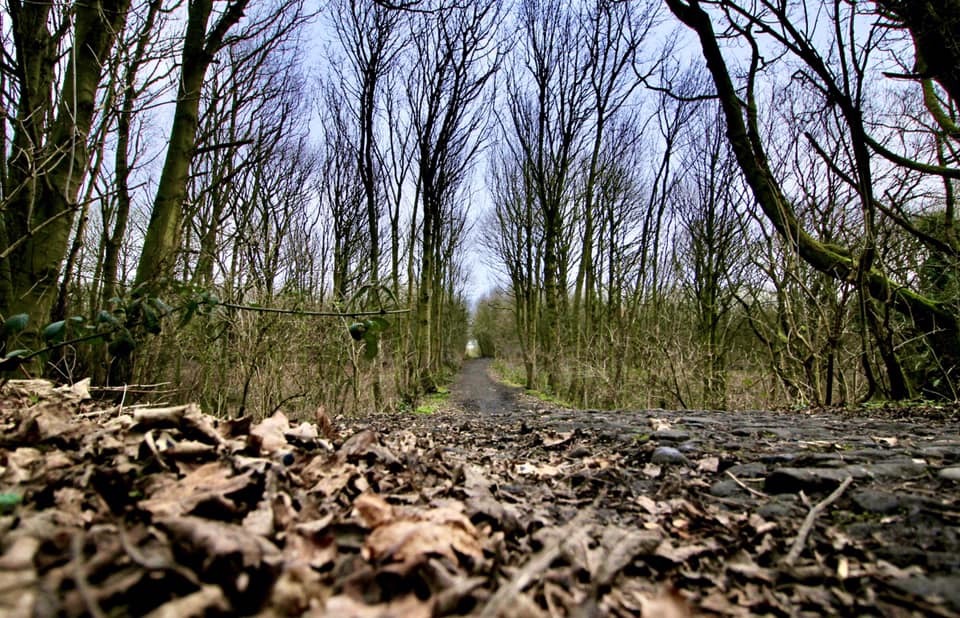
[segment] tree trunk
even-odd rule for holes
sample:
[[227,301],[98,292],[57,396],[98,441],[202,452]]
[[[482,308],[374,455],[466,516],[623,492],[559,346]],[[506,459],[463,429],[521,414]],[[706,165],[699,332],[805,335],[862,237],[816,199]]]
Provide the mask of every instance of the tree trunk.
[[216,53],[221,47],[227,31],[239,21],[249,0],[234,0],[208,35],[207,28],[214,0],[190,0],[177,99],[167,152],[137,270],[135,286],[146,286],[155,292],[167,284],[174,274],[174,267],[180,241],[182,210],[186,196],[190,169],[195,152],[201,91],[206,72]]
[[47,117],[47,99],[54,80],[53,67],[56,42],[46,30],[50,4],[31,2],[23,6],[16,0],[10,2],[21,87],[17,127],[13,140],[5,195],[8,199],[0,235],[4,257],[0,262],[0,311],[5,315],[27,311],[40,323],[48,318],[57,289],[56,283],[77,208],[76,199],[87,172],[88,161],[87,140],[90,132],[103,70],[103,63],[124,23],[129,5],[128,0],[106,0],[78,3],[74,7],[74,43],[57,101],[56,118],[48,128],[41,125]]

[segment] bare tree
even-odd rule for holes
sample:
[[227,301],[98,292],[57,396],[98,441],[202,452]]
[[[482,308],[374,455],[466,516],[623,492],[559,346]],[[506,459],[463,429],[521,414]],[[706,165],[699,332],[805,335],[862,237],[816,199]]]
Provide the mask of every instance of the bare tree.
[[440,360],[435,353],[435,339],[441,330],[437,313],[440,290],[437,286],[445,266],[443,249],[449,223],[457,220],[453,213],[458,192],[465,182],[483,140],[491,98],[487,89],[499,64],[498,52],[493,35],[500,16],[500,1],[493,0],[466,5],[439,6],[431,13],[420,14],[411,48],[414,64],[413,75],[407,90],[416,145],[416,177],[420,209],[420,255],[416,311],[416,355],[414,389],[432,389]]
[[[878,155],[917,174],[954,177],[954,169],[899,157],[870,136],[869,111],[865,104],[870,79],[880,78],[872,56],[881,53],[896,56],[904,51],[902,46],[881,47],[878,43],[892,30],[881,20],[868,21],[868,7],[841,3],[821,6],[796,6],[764,1],[749,5],[727,1],[716,3],[723,12],[712,16],[707,8],[715,4],[696,1],[666,0],[671,11],[698,36],[726,121],[728,138],[747,181],[766,218],[806,262],[818,270],[840,280],[855,280],[860,298],[860,319],[872,325],[871,332],[889,381],[890,395],[905,398],[915,392],[910,376],[904,370],[902,360],[877,327],[882,313],[878,308],[890,307],[912,323],[914,334],[924,337],[940,359],[941,377],[953,379],[960,341],[956,312],[947,304],[922,294],[906,282],[892,279],[878,259],[878,216],[891,211],[876,192],[872,165]],[[814,237],[799,218],[781,182],[774,174],[757,121],[757,94],[764,61],[760,44],[773,44],[801,65],[795,76],[820,95],[824,106],[835,106],[840,112],[854,167],[847,171],[836,169],[856,190],[862,215],[860,239],[855,245],[843,245]],[[751,50],[744,87],[737,87],[713,24],[718,19]],[[931,250],[956,255],[956,246],[938,239],[916,235]],[[951,94],[952,83],[949,72],[937,71],[937,78]],[[829,56],[820,52],[824,45],[813,42],[818,36],[830,38]],[[921,49],[931,31],[915,25]],[[909,27],[914,14],[899,15]],[[942,13],[944,19],[957,17],[955,13]],[[866,31],[858,34],[865,21]]]
[[516,66],[525,68],[508,73],[507,99],[509,116],[504,123],[527,190],[533,198],[543,224],[543,291],[541,342],[542,361],[550,389],[559,392],[560,308],[566,297],[566,273],[562,270],[569,247],[565,227],[571,220],[575,165],[584,148],[584,131],[590,115],[589,55],[580,45],[580,21],[563,3],[550,0],[526,0],[519,6],[520,37]]

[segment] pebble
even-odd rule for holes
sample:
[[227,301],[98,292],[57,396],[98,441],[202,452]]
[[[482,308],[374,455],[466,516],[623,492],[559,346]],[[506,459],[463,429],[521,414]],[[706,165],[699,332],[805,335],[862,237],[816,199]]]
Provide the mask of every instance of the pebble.
[[938,477],[944,480],[960,481],[960,467],[950,467],[941,469],[938,473]]
[[829,491],[835,488],[847,477],[861,478],[869,476],[868,471],[861,466],[849,466],[845,468],[780,468],[775,470],[766,478],[764,488],[769,493],[795,493],[802,490],[807,491]]
[[746,478],[761,477],[766,475],[767,471],[767,467],[765,464],[758,462],[750,462],[731,466],[728,471],[742,480]]
[[689,462],[685,455],[675,448],[671,447],[657,447],[653,452],[651,458],[651,462],[655,464],[689,464]]
[[746,494],[747,492],[735,482],[731,480],[721,480],[716,482],[711,486],[710,491],[711,495],[718,497],[729,497],[741,494]]
[[687,440],[690,438],[690,434],[685,431],[673,429],[663,429],[656,431],[652,434],[652,438],[659,440],[674,442],[682,442]]
[[865,511],[874,513],[887,514],[897,511],[901,504],[901,499],[895,494],[881,491],[871,490],[862,490],[852,494],[852,501]]

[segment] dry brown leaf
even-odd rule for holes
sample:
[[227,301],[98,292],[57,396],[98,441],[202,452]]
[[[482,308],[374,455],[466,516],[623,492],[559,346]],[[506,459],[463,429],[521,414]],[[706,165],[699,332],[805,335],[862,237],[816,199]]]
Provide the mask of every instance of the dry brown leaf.
[[460,556],[464,556],[470,561],[466,566],[471,567],[483,559],[483,551],[476,529],[462,514],[449,509],[435,509],[422,514],[420,520],[401,519],[379,526],[371,532],[363,546],[363,555],[368,561],[379,562],[386,561],[398,563],[402,572],[425,561],[431,556],[444,556],[454,564],[461,563]]
[[271,416],[251,427],[248,440],[256,452],[269,455],[290,448],[285,433],[290,430],[289,420],[283,412],[278,411]]
[[227,612],[230,608],[222,589],[218,586],[212,585],[205,585],[199,590],[193,593],[166,603],[147,614],[144,618],[199,618],[214,613]]
[[319,466],[310,472],[308,477],[305,470],[304,481],[309,485],[308,478],[316,479],[309,488],[309,493],[320,493],[328,497],[332,497],[346,487],[351,480],[359,476],[359,470],[353,464],[337,464],[333,466]]
[[715,473],[719,470],[720,458],[713,456],[701,458],[697,463],[697,470],[701,472],[711,473]]
[[688,603],[675,591],[670,591],[651,598],[646,598],[641,601],[642,614],[643,618],[692,618],[694,615]]
[[528,463],[525,463],[516,465],[515,471],[518,475],[525,476],[534,476],[541,479],[554,478],[562,473],[561,467],[545,463],[540,465]]
[[159,517],[168,517],[189,514],[201,503],[208,500],[218,501],[226,509],[237,508],[229,498],[230,494],[246,489],[254,483],[250,471],[234,476],[231,468],[220,462],[211,462],[198,468],[178,481],[163,483],[152,491],[148,498],[140,502],[140,507]]
[[322,582],[321,575],[313,568],[304,564],[293,564],[286,567],[274,585],[271,594],[269,605],[279,616],[299,616],[309,610],[321,607],[325,601],[330,595],[329,590]]
[[315,421],[321,435],[328,440],[336,440],[338,437],[337,433],[330,418],[327,414],[325,409],[323,406],[319,406],[315,412]]
[[378,495],[370,493],[365,493],[357,497],[353,503],[354,513],[367,528],[375,528],[384,524],[388,523],[394,519],[394,511],[393,507]]
[[654,551],[654,555],[668,560],[677,564],[683,563],[695,556],[711,551],[713,548],[703,544],[692,544],[675,547],[670,539],[664,539]]
[[617,574],[634,560],[637,556],[650,554],[658,548],[662,538],[660,533],[647,530],[628,529],[610,525],[605,527],[602,533],[599,547],[602,552],[602,558],[596,570],[592,572],[592,580],[598,584],[603,585],[612,583]]
[[433,605],[432,600],[423,601],[411,594],[386,603],[369,605],[363,603],[345,595],[338,595],[328,599],[323,609],[315,610],[305,614],[305,618],[431,618],[433,614]]
[[319,571],[332,565],[338,554],[336,543],[332,536],[322,536],[299,533],[288,534],[283,550],[284,560],[289,564],[305,564],[311,568]]
[[559,433],[554,437],[542,437],[542,445],[545,450],[556,450],[566,445],[571,442],[575,434],[573,431]]
[[272,535],[274,531],[274,510],[272,498],[267,497],[258,503],[256,508],[248,513],[243,520],[242,525],[245,529],[254,534],[266,537]]

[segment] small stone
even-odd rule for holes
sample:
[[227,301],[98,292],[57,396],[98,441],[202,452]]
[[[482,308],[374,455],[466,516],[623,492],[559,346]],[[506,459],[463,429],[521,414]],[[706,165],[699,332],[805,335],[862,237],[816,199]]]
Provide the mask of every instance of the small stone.
[[684,442],[677,447],[681,452],[687,454],[694,453],[698,451],[697,442],[692,440]]
[[844,468],[825,468],[821,467],[801,468],[791,468],[787,467],[774,470],[765,480],[765,490],[769,493],[795,493],[802,490],[807,491],[830,491],[839,485],[847,477],[862,478],[870,476],[867,470],[861,466],[848,466]]
[[747,478],[762,477],[766,475],[767,471],[767,467],[765,464],[758,462],[750,462],[732,466],[727,470],[732,474],[742,480]]
[[873,490],[863,490],[852,494],[852,501],[865,511],[874,513],[887,514],[895,512],[899,508],[901,501],[896,494]]
[[711,495],[718,497],[729,497],[741,494],[746,493],[735,481],[729,480],[721,480],[716,482],[711,486],[710,491]]
[[941,469],[938,473],[938,477],[944,480],[960,481],[960,467],[950,467]]
[[785,500],[780,497],[775,496],[762,505],[757,510],[757,514],[766,519],[785,518],[791,518],[799,516],[801,511],[793,500]]
[[652,434],[652,438],[663,441],[678,442],[683,442],[689,439],[690,435],[689,433],[681,430],[669,429],[663,429],[656,431]]
[[688,464],[689,462],[685,455],[675,448],[671,447],[657,447],[654,451],[651,457],[651,462],[655,464]]
[[870,474],[877,478],[909,479],[923,477],[927,475],[927,467],[926,465],[907,460],[905,461],[894,461],[877,463],[866,466]]
[[772,454],[765,454],[760,457],[760,461],[767,464],[778,464],[794,462],[798,456],[794,453],[774,453]]

